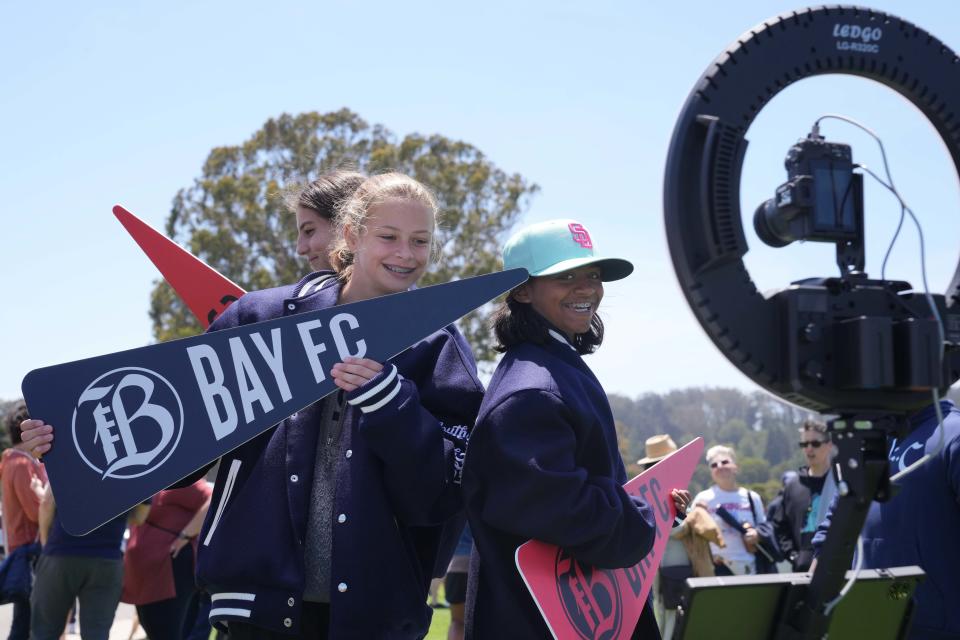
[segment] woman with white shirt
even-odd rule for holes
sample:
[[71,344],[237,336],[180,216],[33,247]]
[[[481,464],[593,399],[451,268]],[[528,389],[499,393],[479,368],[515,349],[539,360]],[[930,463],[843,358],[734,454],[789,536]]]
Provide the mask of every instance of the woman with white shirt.
[[[734,449],[718,444],[707,451],[706,458],[714,484],[709,488],[699,493],[694,499],[693,504],[702,504],[710,511],[721,530],[726,546],[722,548],[711,542],[710,546],[714,559],[716,575],[744,575],[757,573],[755,555],[759,539],[755,526],[765,521],[765,512],[759,494],[738,486],[736,478],[738,471]],[[719,514],[724,509],[733,519],[740,523],[740,530],[736,529]]]

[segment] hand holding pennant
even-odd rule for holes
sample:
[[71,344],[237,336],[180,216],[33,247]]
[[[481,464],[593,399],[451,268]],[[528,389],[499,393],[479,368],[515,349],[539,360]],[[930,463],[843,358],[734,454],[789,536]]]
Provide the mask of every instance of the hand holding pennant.
[[85,534],[266,430],[336,389],[327,372],[346,356],[362,356],[382,362],[481,305],[523,282],[528,274],[520,268],[206,334],[31,371],[22,381],[23,394],[32,415],[59,428],[57,444],[44,458],[64,528],[75,536]]
[[625,640],[631,638],[645,604],[675,519],[675,508],[670,493],[672,489],[687,487],[703,451],[703,439],[696,438],[624,485],[627,494],[639,496],[650,505],[655,515],[657,529],[653,548],[641,562],[632,567],[620,569],[600,569],[580,564],[560,548],[540,541],[532,540],[518,547],[515,558],[518,569],[554,637],[558,639],[607,640]]

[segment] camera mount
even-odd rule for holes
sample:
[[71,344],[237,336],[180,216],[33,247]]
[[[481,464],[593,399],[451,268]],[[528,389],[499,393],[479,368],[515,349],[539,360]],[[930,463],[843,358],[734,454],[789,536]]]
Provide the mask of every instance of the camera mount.
[[[767,296],[758,292],[742,260],[747,250],[738,196],[748,127],[765,104],[793,82],[816,75],[841,74],[870,78],[902,94],[926,116],[943,140],[960,175],[960,60],[947,46],[923,30],[898,17],[863,8],[845,6],[804,9],[767,20],[741,36],[706,69],[681,110],[668,153],[664,191],[665,221],[669,249],[682,290],[702,327],[725,356],[758,385],[792,403],[817,412],[840,414],[830,425],[840,451],[833,471],[842,482],[840,496],[816,572],[807,586],[792,588],[781,602],[781,614],[772,638],[819,638],[826,632],[830,614],[826,604],[838,594],[872,500],[888,500],[895,489],[890,483],[885,445],[887,436],[908,429],[907,416],[929,403],[932,390],[944,391],[960,377],[960,263],[946,293],[931,296],[942,324],[930,308],[928,299],[906,282],[870,279],[864,270],[862,177],[853,173],[849,146],[826,143],[812,135],[792,149],[787,161],[788,181],[757,212],[753,222],[762,241],[777,247],[799,238],[836,243],[840,276],[807,278]],[[840,201],[826,208],[834,218],[825,224],[815,187],[819,169],[821,178],[843,186]],[[844,170],[851,175],[849,184],[842,181]]]

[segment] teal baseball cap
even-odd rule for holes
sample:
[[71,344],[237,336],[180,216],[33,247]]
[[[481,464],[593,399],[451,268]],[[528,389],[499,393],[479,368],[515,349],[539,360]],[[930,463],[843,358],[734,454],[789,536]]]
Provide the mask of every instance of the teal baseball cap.
[[531,276],[543,276],[555,274],[588,265],[600,266],[602,281],[614,281],[627,277],[634,269],[633,264],[624,259],[604,257],[596,255],[593,241],[587,229],[580,223],[571,219],[556,219],[527,226],[515,233],[506,243],[503,250],[504,269],[525,268]]

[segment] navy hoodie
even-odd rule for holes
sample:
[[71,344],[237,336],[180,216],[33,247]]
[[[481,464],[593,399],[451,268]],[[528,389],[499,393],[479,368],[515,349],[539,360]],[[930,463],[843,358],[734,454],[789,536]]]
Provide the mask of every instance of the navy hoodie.
[[[474,421],[483,394],[471,353],[459,331],[449,325],[390,360],[381,373],[347,396],[336,469],[336,489],[333,509],[329,638],[334,639],[413,639],[425,636],[432,616],[425,599],[435,565],[448,563],[460,531],[450,534],[443,527],[462,512],[460,485],[464,440]],[[211,622],[238,620],[276,632],[298,634],[305,581],[304,545],[319,429],[320,402],[293,415],[222,458],[210,509],[199,538],[198,581],[212,596]],[[339,283],[331,278],[316,288],[317,273],[295,285],[248,293],[228,308],[211,327],[211,331],[333,306],[338,299]]]
[[[579,561],[608,569],[635,565],[651,550],[655,533],[655,517],[647,505],[623,491],[626,474],[619,451],[612,412],[601,385],[576,351],[559,333],[551,330],[547,345],[524,343],[508,348],[491,381],[470,440],[464,468],[464,498],[477,552],[472,559],[467,601],[467,637],[478,640],[512,638],[552,638],[514,563],[516,548],[531,538],[560,546]],[[646,607],[639,626],[646,638],[659,638],[650,607]]]
[[[884,503],[872,502],[863,528],[864,568],[873,569],[918,565],[928,574],[915,591],[915,612],[910,638],[928,640],[960,639],[960,507],[960,412],[951,401],[942,401],[941,406],[944,418],[945,442],[943,449],[933,458],[897,483],[900,489],[892,499]],[[896,473],[938,447],[939,439],[935,407],[931,405],[910,418],[911,430],[905,438],[893,442],[889,455],[891,474]],[[833,508],[819,528],[813,542],[815,549],[819,552],[830,525]]]

